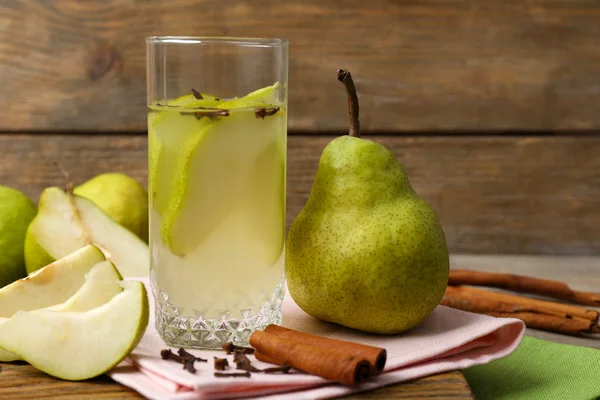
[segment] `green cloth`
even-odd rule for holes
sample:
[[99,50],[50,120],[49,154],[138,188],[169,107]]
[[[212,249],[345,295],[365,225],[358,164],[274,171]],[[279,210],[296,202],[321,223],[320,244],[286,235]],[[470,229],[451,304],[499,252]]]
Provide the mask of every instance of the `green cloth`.
[[[515,351],[506,357],[492,362],[486,365],[474,366],[463,371],[474,394],[476,400],[586,400],[595,400],[600,398],[600,350],[584,347],[554,343],[530,337],[525,336]],[[588,338],[592,341],[600,339],[594,338]]]

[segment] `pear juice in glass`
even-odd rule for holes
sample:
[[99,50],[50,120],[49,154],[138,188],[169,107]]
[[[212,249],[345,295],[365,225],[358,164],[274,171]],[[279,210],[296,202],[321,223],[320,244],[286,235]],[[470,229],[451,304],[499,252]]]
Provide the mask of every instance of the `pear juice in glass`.
[[165,342],[173,346],[204,348],[220,348],[225,341],[246,346],[252,332],[271,323],[280,323],[285,249],[286,140],[287,136],[287,41],[275,39],[152,37],[147,39],[148,116],[151,280],[155,303],[156,327]]

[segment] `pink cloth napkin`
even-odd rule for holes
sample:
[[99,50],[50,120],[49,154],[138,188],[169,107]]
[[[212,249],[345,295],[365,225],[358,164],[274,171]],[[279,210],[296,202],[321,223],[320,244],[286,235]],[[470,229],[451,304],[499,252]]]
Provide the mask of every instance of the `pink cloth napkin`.
[[[195,375],[183,370],[181,365],[160,359],[160,350],[167,347],[157,333],[154,324],[153,302],[151,301],[150,320],[147,330],[142,340],[125,361],[108,373],[112,379],[135,390],[147,398],[172,400],[197,399],[265,398],[272,400],[324,399],[372,389],[418,378],[486,363],[510,354],[520,342],[525,330],[523,322],[517,319],[500,319],[438,306],[423,323],[411,331],[395,336],[381,336],[367,334],[317,320],[303,312],[287,293],[283,305],[283,326],[293,329],[323,336],[362,343],[385,348],[388,356],[384,373],[357,388],[352,388],[294,370],[294,374],[252,374],[251,378],[214,378],[213,356],[224,357],[225,352],[195,350],[189,351],[200,357],[208,359],[208,363],[195,362],[197,371]],[[273,365],[257,361],[250,355],[254,366],[261,368]],[[236,366],[228,355],[231,373]]]

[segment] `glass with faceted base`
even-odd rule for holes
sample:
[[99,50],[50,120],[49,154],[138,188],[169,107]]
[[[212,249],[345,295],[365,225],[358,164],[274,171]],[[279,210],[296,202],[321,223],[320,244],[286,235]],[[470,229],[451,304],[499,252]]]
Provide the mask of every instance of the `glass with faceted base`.
[[149,37],[147,41],[147,73],[149,177],[151,281],[155,304],[156,328],[165,342],[170,346],[200,348],[219,348],[228,341],[246,346],[253,330],[281,322],[281,305],[284,294],[285,225],[288,46],[285,40],[273,39],[182,37]]

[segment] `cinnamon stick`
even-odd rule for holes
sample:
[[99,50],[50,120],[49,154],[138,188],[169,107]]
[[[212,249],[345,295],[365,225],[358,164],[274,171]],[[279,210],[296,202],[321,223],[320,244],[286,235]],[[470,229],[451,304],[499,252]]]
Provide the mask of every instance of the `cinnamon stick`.
[[387,353],[385,349],[372,346],[314,335],[309,334],[293,330],[277,325],[271,324],[264,329],[264,332],[269,333],[293,342],[317,346],[327,348],[344,348],[353,355],[366,359],[372,365],[371,375],[374,376],[381,374],[385,366],[387,358]]
[[367,380],[370,376],[371,366],[367,360],[348,353],[351,348],[339,347],[328,348],[297,342],[262,331],[257,330],[250,336],[250,345],[255,348],[255,357],[262,361],[266,361],[260,358],[263,353],[272,358],[299,370],[350,386],[355,386]]
[[[553,315],[558,317],[574,319],[581,319],[593,322],[598,322],[599,312],[597,311],[577,306],[534,299],[522,296],[506,294],[464,286],[448,286],[444,298],[441,304],[454,302],[455,308],[459,308],[458,303],[460,301],[468,300],[467,304],[477,307],[486,307],[486,302],[491,302],[492,306],[491,312],[532,312],[542,314]],[[507,304],[513,305],[513,309],[507,309]]]
[[579,319],[570,319],[549,315],[524,312],[491,312],[487,315],[506,318],[516,318],[520,319],[529,327],[552,332],[556,332],[576,336],[582,336],[587,333],[596,333],[596,325],[590,321]]
[[[448,286],[440,304],[461,310],[499,317],[511,317],[523,320],[528,327],[577,336],[589,333],[593,334],[598,332],[598,327],[592,319],[573,316],[558,307],[548,307],[547,304],[558,306],[566,306],[559,304],[535,300],[520,296],[502,295],[500,301],[498,297],[499,293],[465,287],[456,287]],[[506,296],[512,300],[510,302],[504,301]]]
[[283,365],[284,363],[283,361],[276,359],[273,357],[263,353],[255,350],[255,357],[257,360],[273,364],[279,365]]
[[556,309],[555,307],[537,304],[530,304],[526,301],[514,299],[510,302],[497,300],[493,294],[495,292],[486,291],[483,293],[473,293],[463,288],[448,286],[440,303],[442,305],[461,310],[471,312],[485,314],[493,312],[505,313],[526,312],[537,313],[556,316],[562,318],[572,318],[590,321],[590,319],[578,317],[574,317],[567,312],[563,310]]
[[558,281],[505,273],[493,273],[480,271],[464,270],[451,270],[449,277],[449,285],[463,285],[484,286],[510,290],[518,292],[542,295],[557,299],[570,301],[575,303],[600,307],[600,293],[577,291],[573,290],[565,283]]

